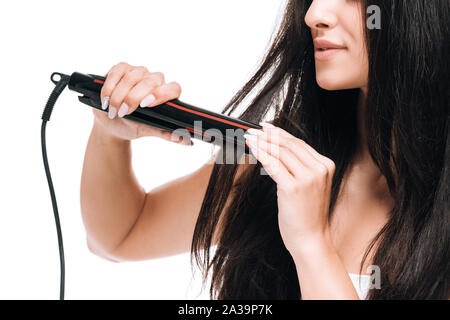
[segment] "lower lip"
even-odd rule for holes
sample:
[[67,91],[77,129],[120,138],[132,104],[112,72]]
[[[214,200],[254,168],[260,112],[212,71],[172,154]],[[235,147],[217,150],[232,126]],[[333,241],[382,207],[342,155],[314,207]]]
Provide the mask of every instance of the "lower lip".
[[319,61],[324,61],[328,60],[332,58],[337,54],[345,50],[346,49],[334,48],[333,49],[321,50],[316,49],[315,52],[314,58]]

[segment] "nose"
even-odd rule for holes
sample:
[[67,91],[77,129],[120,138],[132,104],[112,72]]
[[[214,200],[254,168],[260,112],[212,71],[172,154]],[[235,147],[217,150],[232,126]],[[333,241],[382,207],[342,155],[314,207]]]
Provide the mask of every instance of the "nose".
[[312,31],[317,30],[324,30],[331,29],[335,27],[337,23],[337,18],[333,11],[333,6],[329,5],[331,4],[329,0],[314,0],[309,8],[305,17],[305,23],[310,27]]

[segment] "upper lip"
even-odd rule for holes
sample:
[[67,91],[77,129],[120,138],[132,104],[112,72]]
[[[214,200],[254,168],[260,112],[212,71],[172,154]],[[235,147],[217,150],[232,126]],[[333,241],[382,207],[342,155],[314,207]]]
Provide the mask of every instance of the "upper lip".
[[321,39],[317,38],[313,41],[315,49],[343,49],[346,47],[343,45],[337,44],[325,39]]

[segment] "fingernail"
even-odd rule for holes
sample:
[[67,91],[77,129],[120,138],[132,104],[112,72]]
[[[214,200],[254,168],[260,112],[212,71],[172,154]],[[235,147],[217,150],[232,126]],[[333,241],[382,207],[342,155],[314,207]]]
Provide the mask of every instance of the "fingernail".
[[269,128],[275,128],[275,126],[269,123],[265,122],[260,122],[259,124],[264,127]]
[[150,94],[144,98],[140,104],[141,107],[147,107],[152,104],[155,100],[155,98],[153,94]]
[[258,148],[256,144],[256,142],[249,140],[247,140],[247,145],[248,145],[250,149],[257,150]]
[[246,133],[254,135],[259,135],[263,134],[263,131],[258,129],[252,128],[251,128],[247,130]]
[[174,133],[172,133],[170,137],[170,140],[173,142],[178,142],[178,143],[182,142],[181,138],[182,137]]
[[122,118],[128,111],[129,109],[128,105],[124,102],[123,102],[118,112],[118,117]]
[[116,116],[116,108],[111,106],[109,107],[108,116],[111,120],[112,119]]
[[102,110],[106,110],[107,108],[109,103],[110,97],[106,96],[103,98],[102,105]]
[[183,144],[189,146],[193,145],[192,141],[189,139],[183,139]]
[[257,136],[248,134],[244,134],[243,137],[248,141],[255,141],[257,140]]

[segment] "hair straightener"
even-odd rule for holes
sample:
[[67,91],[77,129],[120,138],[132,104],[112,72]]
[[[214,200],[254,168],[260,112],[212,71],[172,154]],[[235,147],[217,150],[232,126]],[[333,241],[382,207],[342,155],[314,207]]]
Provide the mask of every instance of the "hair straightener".
[[[194,106],[176,99],[173,99],[156,106],[143,108],[139,106],[135,111],[128,115],[125,115],[124,118],[145,124],[163,130],[171,132],[175,132],[180,135],[188,135],[193,138],[219,145],[229,144],[235,146],[241,146],[247,154],[249,150],[245,143],[245,139],[243,135],[247,129],[254,128],[260,129],[262,127],[252,123],[237,119]],[[68,84],[69,89],[84,95],[79,96],[79,101],[94,108],[107,112],[101,109],[100,92],[106,77],[97,75],[74,72],[70,77]],[[52,74],[52,82],[53,76],[60,73],[56,73]]]
[[[187,134],[191,137],[222,146],[227,148],[231,146],[246,153],[250,152],[245,143],[244,133],[247,129],[254,128],[261,129],[261,126],[248,122],[196,107],[183,102],[177,99],[173,99],[157,106],[143,108],[139,106],[135,111],[123,117],[128,119],[180,135]],[[50,119],[53,108],[59,96],[67,85],[70,89],[83,95],[78,97],[80,102],[102,111],[107,112],[101,108],[100,92],[106,78],[102,76],[75,72],[70,76],[55,71],[50,77],[55,86],[47,102],[42,115],[41,142],[44,166],[49,187],[57,232],[61,272],[60,283],[60,299],[64,300],[65,280],[65,271],[64,252],[62,235],[56,199],[47,158],[45,133],[46,129],[46,124]],[[60,79],[54,79],[58,75]]]

